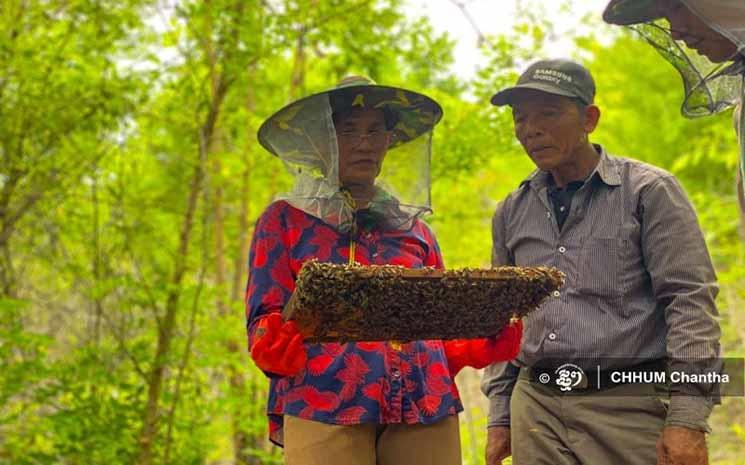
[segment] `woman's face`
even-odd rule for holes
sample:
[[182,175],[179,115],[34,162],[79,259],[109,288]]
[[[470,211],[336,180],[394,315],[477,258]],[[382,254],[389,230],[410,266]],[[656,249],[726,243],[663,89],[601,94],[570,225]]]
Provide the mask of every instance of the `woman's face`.
[[387,129],[383,111],[378,109],[365,108],[353,110],[338,117],[334,120],[339,152],[339,177],[342,185],[360,185],[371,186],[381,171],[383,160],[391,140],[391,133]]
[[730,60],[737,51],[737,47],[729,40],[710,27],[679,0],[666,0],[663,7],[664,17],[669,21],[673,38],[684,42],[688,47],[697,51],[713,62],[719,63]]

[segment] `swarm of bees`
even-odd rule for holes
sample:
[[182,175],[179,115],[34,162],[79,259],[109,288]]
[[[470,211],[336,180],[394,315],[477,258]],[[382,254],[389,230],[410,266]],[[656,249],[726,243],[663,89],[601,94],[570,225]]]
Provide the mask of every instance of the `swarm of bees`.
[[486,337],[497,334],[513,318],[519,318],[537,309],[544,300],[563,285],[565,275],[557,269],[546,267],[502,267],[491,269],[438,270],[433,268],[411,269],[393,265],[376,266],[340,265],[318,262],[313,260],[305,263],[296,280],[296,288],[283,312],[285,319],[294,319],[307,340],[318,342],[333,342],[390,340],[401,341]]

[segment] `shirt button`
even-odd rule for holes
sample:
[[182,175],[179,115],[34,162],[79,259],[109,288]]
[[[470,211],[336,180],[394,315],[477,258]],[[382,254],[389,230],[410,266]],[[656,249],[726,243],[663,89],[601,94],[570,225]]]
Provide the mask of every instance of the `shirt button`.
[[563,206],[562,206],[558,209],[562,212],[566,211],[565,210],[565,207]]
[[566,248],[564,246],[560,246],[558,249],[559,252],[563,254],[566,252]]
[[557,337],[557,335],[553,332],[549,334],[548,337],[551,341],[554,341]]
[[555,291],[554,291],[552,295],[553,295],[553,297],[557,298],[561,296],[560,292],[557,290]]

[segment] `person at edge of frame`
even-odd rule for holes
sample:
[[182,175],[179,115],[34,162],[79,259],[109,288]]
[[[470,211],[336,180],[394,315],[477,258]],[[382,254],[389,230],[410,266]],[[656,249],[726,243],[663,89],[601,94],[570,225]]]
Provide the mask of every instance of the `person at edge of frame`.
[[[631,373],[690,369],[690,359],[704,364],[695,368],[720,373],[720,332],[715,301],[718,290],[715,273],[695,212],[681,185],[671,173],[642,162],[612,155],[588,139],[600,122],[601,110],[594,104],[595,84],[589,70],[574,61],[553,59],[534,62],[519,78],[515,86],[496,92],[491,101],[495,106],[511,106],[516,137],[537,168],[497,206],[492,225],[494,265],[551,265],[567,273],[566,284],[537,312],[526,317],[522,349],[514,362],[491,365],[485,371],[481,386],[490,403],[485,463],[495,465],[511,454],[514,465],[557,464],[614,465],[707,464],[705,432],[709,431],[707,419],[719,396],[717,383],[609,382],[615,369]],[[578,383],[568,390],[560,376],[549,382],[545,375],[556,374],[565,363],[573,364]]]
[[745,110],[742,104],[745,93],[745,1],[739,0],[612,0],[605,9],[602,17],[607,23],[627,26],[636,31],[666,59],[682,75],[684,87],[683,115],[690,118],[716,114],[735,105],[734,120],[739,142],[738,169],[736,179],[743,239],[745,239],[745,190],[743,186],[743,173],[745,169]]

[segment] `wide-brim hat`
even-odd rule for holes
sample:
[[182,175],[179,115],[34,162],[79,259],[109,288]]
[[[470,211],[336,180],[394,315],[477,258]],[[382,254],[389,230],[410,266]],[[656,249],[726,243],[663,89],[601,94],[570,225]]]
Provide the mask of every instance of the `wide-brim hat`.
[[611,0],[604,10],[603,15],[604,21],[610,24],[622,25],[623,26],[650,22],[663,17],[659,7],[659,0]]
[[387,128],[393,133],[389,149],[410,141],[431,130],[442,118],[443,110],[435,100],[423,94],[402,88],[378,85],[368,77],[352,76],[342,80],[334,88],[299,99],[287,105],[270,116],[259,128],[258,137],[260,144],[272,154],[279,155],[273,147],[272,141],[281,138],[290,138],[305,137],[302,133],[303,123],[309,119],[317,119],[322,117],[319,112],[321,108],[337,111],[358,107],[380,109],[388,115],[392,115],[392,127]]

